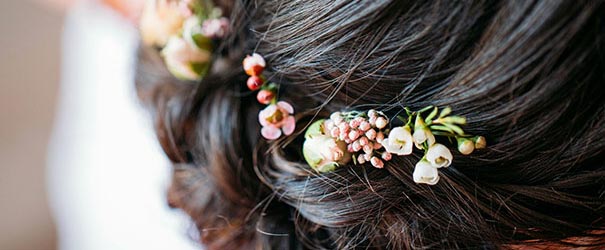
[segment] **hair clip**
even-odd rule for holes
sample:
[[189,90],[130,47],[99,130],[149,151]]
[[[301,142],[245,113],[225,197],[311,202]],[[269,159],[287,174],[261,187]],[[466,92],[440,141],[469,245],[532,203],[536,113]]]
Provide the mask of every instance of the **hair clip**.
[[243,61],[243,67],[246,73],[249,77],[247,81],[248,88],[253,91],[259,90],[257,94],[257,99],[259,103],[269,105],[259,113],[258,120],[262,126],[261,135],[268,140],[273,140],[277,139],[283,134],[287,136],[293,133],[295,128],[296,122],[293,115],[294,111],[293,106],[284,101],[278,101],[277,94],[278,86],[274,83],[265,84],[266,79],[262,74],[266,66],[266,62],[262,56],[254,52],[252,55],[248,55]]
[[[467,135],[460,126],[466,124],[466,118],[459,116],[450,116],[451,110],[448,106],[440,111],[437,107],[430,106],[414,113],[405,107],[407,117],[398,116],[397,118],[403,122],[403,126],[388,128],[390,119],[383,113],[375,110],[370,110],[366,112],[353,111],[347,112],[334,112],[329,118],[316,121],[307,129],[303,146],[303,155],[308,164],[318,172],[329,172],[352,161],[356,165],[368,162],[376,168],[384,168],[384,162],[392,159],[393,155],[402,156],[412,154],[414,147],[425,152],[423,158],[416,164],[413,176],[414,182],[434,185],[439,181],[438,168],[449,167],[454,157],[445,145],[436,142],[436,136],[456,140],[459,152],[465,155],[471,154],[475,149],[481,149],[486,147],[486,137]],[[424,119],[423,113],[432,110]]]
[[229,19],[222,17],[222,11],[212,5],[210,1],[202,1],[184,0],[180,1],[164,0],[148,0],[143,12],[140,27],[142,41],[146,45],[161,48],[161,54],[170,73],[179,79],[190,81],[199,81],[204,77],[210,68],[213,49],[212,40],[224,38],[229,30]]

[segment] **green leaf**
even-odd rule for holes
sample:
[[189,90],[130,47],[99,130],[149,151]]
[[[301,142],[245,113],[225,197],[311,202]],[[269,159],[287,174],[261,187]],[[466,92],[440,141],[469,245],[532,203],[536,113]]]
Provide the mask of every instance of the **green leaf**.
[[431,106],[429,106],[425,107],[417,112],[418,113],[422,113],[428,110],[433,108],[432,104]]
[[443,125],[449,128],[454,132],[459,135],[464,135],[464,131],[458,126],[450,123],[444,123]]
[[204,50],[212,52],[214,47],[211,39],[205,36],[200,33],[197,33],[192,35],[192,38],[195,43],[195,44],[200,50]]
[[425,123],[430,124],[433,118],[437,115],[438,109],[436,106],[431,113],[426,117],[425,122]]
[[441,112],[439,116],[439,118],[442,118],[448,115],[452,112],[452,109],[449,107],[445,107],[447,108],[444,108]]
[[444,124],[448,123],[453,124],[465,125],[466,123],[467,122],[465,117],[457,116],[451,116],[449,117],[441,118],[437,120],[440,123]]
[[[431,125],[430,128],[431,130],[446,131],[444,132],[454,133],[454,132],[451,128],[441,125]],[[435,133],[434,131],[433,133]]]

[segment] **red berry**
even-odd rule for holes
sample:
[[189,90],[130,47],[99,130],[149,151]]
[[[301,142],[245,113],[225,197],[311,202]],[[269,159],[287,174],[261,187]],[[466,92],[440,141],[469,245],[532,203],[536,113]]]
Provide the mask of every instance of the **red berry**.
[[260,77],[256,76],[252,76],[248,78],[247,83],[248,88],[253,91],[258,90],[264,83],[263,79]]
[[261,104],[265,104],[266,105],[270,103],[274,99],[275,95],[272,91],[266,90],[260,90],[257,95],[257,99]]

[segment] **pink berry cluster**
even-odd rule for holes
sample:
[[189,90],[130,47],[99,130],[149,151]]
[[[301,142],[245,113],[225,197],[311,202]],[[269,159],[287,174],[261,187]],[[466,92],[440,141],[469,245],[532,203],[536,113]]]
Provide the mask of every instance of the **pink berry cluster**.
[[384,161],[388,161],[392,158],[391,154],[383,149],[382,142],[388,132],[385,130],[390,120],[381,112],[374,110],[370,110],[366,113],[354,112],[336,112],[331,115],[329,120],[325,121],[326,130],[330,136],[339,140],[344,141],[347,145],[347,150],[353,154],[353,158],[357,163],[362,164],[369,162],[376,168],[384,168]]

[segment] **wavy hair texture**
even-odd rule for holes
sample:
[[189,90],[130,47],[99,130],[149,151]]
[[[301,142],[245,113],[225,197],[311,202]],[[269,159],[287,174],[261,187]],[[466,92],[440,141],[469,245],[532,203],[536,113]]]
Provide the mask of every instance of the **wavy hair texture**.
[[[197,85],[179,82],[167,72],[157,50],[145,47],[139,50],[137,86],[142,103],[151,111],[159,142],[174,165],[173,183],[168,193],[169,204],[188,212],[199,230],[199,240],[210,249],[403,249],[436,248],[484,249],[515,248],[525,245],[604,247],[605,240],[605,1],[538,0],[516,1],[428,1],[268,0],[258,1],[238,0],[217,2],[231,17],[233,33],[216,48],[213,71]],[[382,169],[374,169],[369,165],[345,166],[329,174],[316,174],[304,163],[301,152],[304,128],[314,119],[325,117],[333,111],[379,109],[394,117],[405,106],[417,109],[428,105],[451,106],[455,112],[468,118],[467,133],[486,135],[489,147],[470,156],[457,155],[453,165],[440,172],[441,180],[435,187],[413,183],[411,174],[420,154],[395,158]],[[241,68],[242,58],[253,51],[264,55],[270,65],[267,74],[270,80],[281,84],[280,98],[293,104],[297,112],[297,130],[293,136],[270,142],[260,139],[257,114],[262,107],[245,87],[246,76]]]

